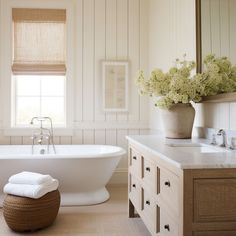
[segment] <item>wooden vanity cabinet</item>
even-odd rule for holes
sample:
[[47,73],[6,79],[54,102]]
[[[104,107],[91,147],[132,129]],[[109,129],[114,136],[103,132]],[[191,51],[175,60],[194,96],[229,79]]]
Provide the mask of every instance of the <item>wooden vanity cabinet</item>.
[[160,158],[149,150],[137,144],[129,144],[129,217],[133,217],[140,216],[152,235],[157,236],[236,236],[236,169],[190,169],[182,170],[171,163]]
[[175,236],[182,235],[182,228],[178,225],[182,225],[183,213],[180,200],[183,196],[180,196],[182,187],[182,173],[177,168],[177,175],[173,168],[166,168],[165,163],[160,160],[147,151],[135,145],[130,145],[129,150],[129,217],[136,217],[136,213],[140,216],[152,235],[165,236]]
[[224,169],[207,169],[185,170],[184,173],[184,217],[184,235],[195,236],[236,236],[236,169],[230,168]]

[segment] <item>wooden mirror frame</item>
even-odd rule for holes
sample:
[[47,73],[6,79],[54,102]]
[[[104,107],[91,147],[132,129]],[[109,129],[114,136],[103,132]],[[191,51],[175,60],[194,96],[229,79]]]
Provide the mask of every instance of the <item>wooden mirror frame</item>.
[[201,0],[195,0],[195,6],[196,24],[196,71],[197,73],[201,73],[202,71],[202,40],[201,23]]

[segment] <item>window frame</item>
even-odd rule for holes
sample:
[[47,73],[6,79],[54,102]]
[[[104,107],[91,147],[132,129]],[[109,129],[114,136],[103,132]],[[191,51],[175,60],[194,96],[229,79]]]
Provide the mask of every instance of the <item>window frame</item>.
[[30,127],[12,127],[12,116],[14,113],[13,99],[12,95],[15,94],[11,68],[12,62],[12,53],[13,47],[12,32],[13,28],[12,17],[12,8],[35,8],[58,9],[66,9],[66,35],[67,39],[66,44],[66,64],[67,66],[65,88],[65,117],[66,123],[64,128],[58,127],[54,127],[56,135],[64,136],[72,135],[73,131],[74,103],[73,83],[74,73],[74,57],[75,59],[74,50],[75,46],[74,17],[75,19],[74,10],[74,5],[73,0],[47,0],[43,1],[39,0],[1,0],[0,3],[0,53],[0,92],[1,90],[0,99],[0,106],[3,108],[0,112],[0,117],[2,117],[1,125],[4,133],[4,135],[14,136],[25,135],[31,135],[33,128],[29,126]]

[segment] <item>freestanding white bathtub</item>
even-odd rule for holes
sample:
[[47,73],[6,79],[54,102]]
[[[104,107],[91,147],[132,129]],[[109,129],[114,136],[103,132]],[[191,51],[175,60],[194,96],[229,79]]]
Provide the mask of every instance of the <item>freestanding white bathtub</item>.
[[38,172],[44,174],[49,174],[60,181],[59,191],[61,192],[61,205],[89,205],[103,202],[109,199],[109,194],[105,187],[111,177],[121,158],[125,154],[125,150],[119,147],[103,145],[56,145],[56,154],[39,154],[41,147],[36,145],[34,148],[34,153],[32,156],[31,145],[0,145],[0,205],[1,207],[4,195],[2,190],[5,184],[7,183],[9,176],[22,171],[27,171]]

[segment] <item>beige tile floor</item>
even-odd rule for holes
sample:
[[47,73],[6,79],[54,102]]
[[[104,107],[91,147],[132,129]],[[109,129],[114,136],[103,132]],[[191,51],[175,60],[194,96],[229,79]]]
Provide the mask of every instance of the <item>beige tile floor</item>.
[[61,207],[57,219],[51,227],[37,232],[25,234],[18,234],[11,231],[7,226],[3,218],[2,209],[0,209],[0,236],[31,235],[56,236],[68,235],[69,236],[150,236],[144,224],[139,218],[131,219],[127,218],[127,188],[123,187],[110,187],[109,190],[111,196],[110,200],[105,203],[93,206],[73,207]]

